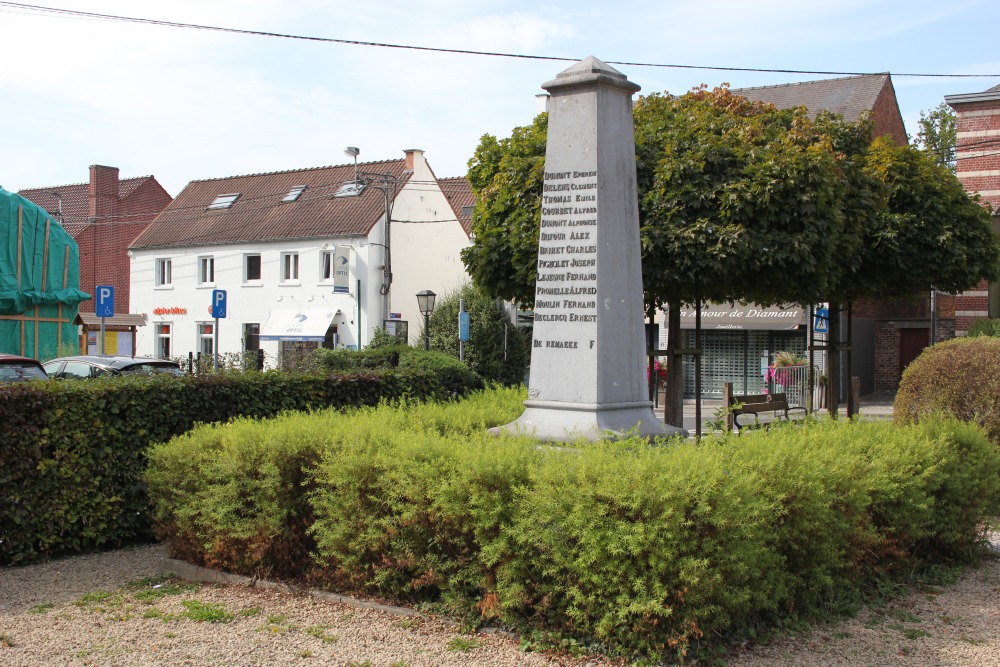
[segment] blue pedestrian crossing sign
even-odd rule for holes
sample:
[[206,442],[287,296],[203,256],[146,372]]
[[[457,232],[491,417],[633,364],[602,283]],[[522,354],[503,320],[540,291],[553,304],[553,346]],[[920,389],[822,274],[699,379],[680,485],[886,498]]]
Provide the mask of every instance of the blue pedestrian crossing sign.
[[820,308],[815,311],[814,330],[817,333],[829,333],[829,309],[825,308]]

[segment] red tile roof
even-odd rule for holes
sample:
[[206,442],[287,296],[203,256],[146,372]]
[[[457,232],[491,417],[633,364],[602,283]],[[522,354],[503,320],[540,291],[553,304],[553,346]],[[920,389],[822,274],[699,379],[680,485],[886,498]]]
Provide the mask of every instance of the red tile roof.
[[472,192],[471,187],[466,177],[439,178],[439,185],[451,205],[456,217],[462,226],[467,235],[471,235],[472,208],[475,203],[475,198]]
[[[384,215],[385,203],[383,191],[373,186],[365,187],[359,196],[332,197],[344,183],[354,182],[355,164],[343,165],[192,181],[133,243],[131,248],[146,248],[203,245],[349,235],[366,235]],[[405,159],[358,164],[358,169],[369,174],[388,174],[402,185],[413,175],[405,167]],[[219,194],[236,194],[241,195],[229,208],[206,210]],[[295,187],[305,185],[306,189],[296,201],[282,204],[282,199]]]
[[[86,227],[89,220],[89,183],[79,183],[24,189],[20,190],[18,194],[40,206],[56,219],[60,221],[60,198],[62,216],[61,223],[65,230],[75,237]],[[151,175],[119,180],[119,199],[123,199],[152,177]]]

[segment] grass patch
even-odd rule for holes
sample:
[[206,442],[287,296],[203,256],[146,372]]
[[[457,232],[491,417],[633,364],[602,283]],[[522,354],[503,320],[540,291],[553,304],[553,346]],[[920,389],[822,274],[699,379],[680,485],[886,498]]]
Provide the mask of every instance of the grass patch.
[[314,637],[325,643],[333,643],[338,641],[339,637],[335,635],[329,635],[326,631],[330,629],[330,626],[325,625],[309,626],[303,631],[308,635]]
[[180,603],[187,610],[180,615],[190,620],[197,622],[220,623],[227,623],[233,620],[234,616],[221,605],[212,603],[207,603],[195,600],[187,600]]
[[903,636],[909,640],[914,640],[922,638],[931,636],[929,632],[918,628],[906,628],[902,630]]
[[468,652],[473,650],[481,645],[481,642],[475,639],[460,636],[452,638],[447,644],[445,649],[455,652]]
[[32,607],[29,611],[30,614],[44,614],[51,610],[55,607],[54,603],[42,603]]
[[132,598],[139,602],[151,604],[165,597],[193,592],[200,589],[200,584],[185,581],[171,577],[151,577],[126,584],[125,589],[131,592]]

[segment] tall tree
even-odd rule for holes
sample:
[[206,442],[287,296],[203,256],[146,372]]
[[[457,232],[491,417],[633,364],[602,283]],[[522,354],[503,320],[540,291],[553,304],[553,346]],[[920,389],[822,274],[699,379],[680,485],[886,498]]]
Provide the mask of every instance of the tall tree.
[[[703,87],[682,96],[654,95],[638,98],[634,110],[644,289],[648,309],[668,303],[673,310],[701,299],[719,301],[743,300],[764,304],[850,301],[859,297],[910,294],[931,286],[955,291],[997,275],[998,246],[988,227],[988,215],[964,193],[956,178],[918,149],[871,140],[871,124],[864,120],[852,123],[827,113],[810,122],[802,109],[782,110],[733,95],[725,87],[709,91]],[[516,128],[508,140],[485,135],[470,162],[469,180],[477,197],[472,226],[475,242],[462,255],[473,281],[489,294],[533,304],[547,120],[541,114],[530,127]],[[669,382],[680,381],[679,373],[671,372]]]
[[886,205],[876,217],[876,224],[866,229],[861,271],[866,283],[865,296],[902,296],[935,289],[953,293],[972,288],[983,279],[995,281],[1000,273],[1000,242],[991,230],[991,217],[988,209],[981,205],[978,195],[970,196],[948,167],[941,165],[933,155],[907,146],[896,146],[884,138],[878,138],[871,145],[867,159],[867,171],[885,186]]
[[918,147],[932,155],[937,163],[948,167],[954,173],[957,148],[957,124],[955,112],[943,102],[930,111],[921,111],[918,123],[920,128],[917,135]]

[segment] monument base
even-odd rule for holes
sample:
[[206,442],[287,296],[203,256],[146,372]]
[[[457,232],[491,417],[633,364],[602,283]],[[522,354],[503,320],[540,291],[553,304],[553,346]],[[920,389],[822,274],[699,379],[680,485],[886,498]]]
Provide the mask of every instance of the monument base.
[[590,404],[555,401],[528,400],[524,403],[526,410],[516,421],[488,430],[493,434],[509,433],[530,435],[544,441],[570,442],[582,439],[593,441],[609,438],[622,438],[636,435],[647,438],[680,436],[688,437],[689,431],[662,423],[653,414],[651,401],[640,401],[624,403]]

